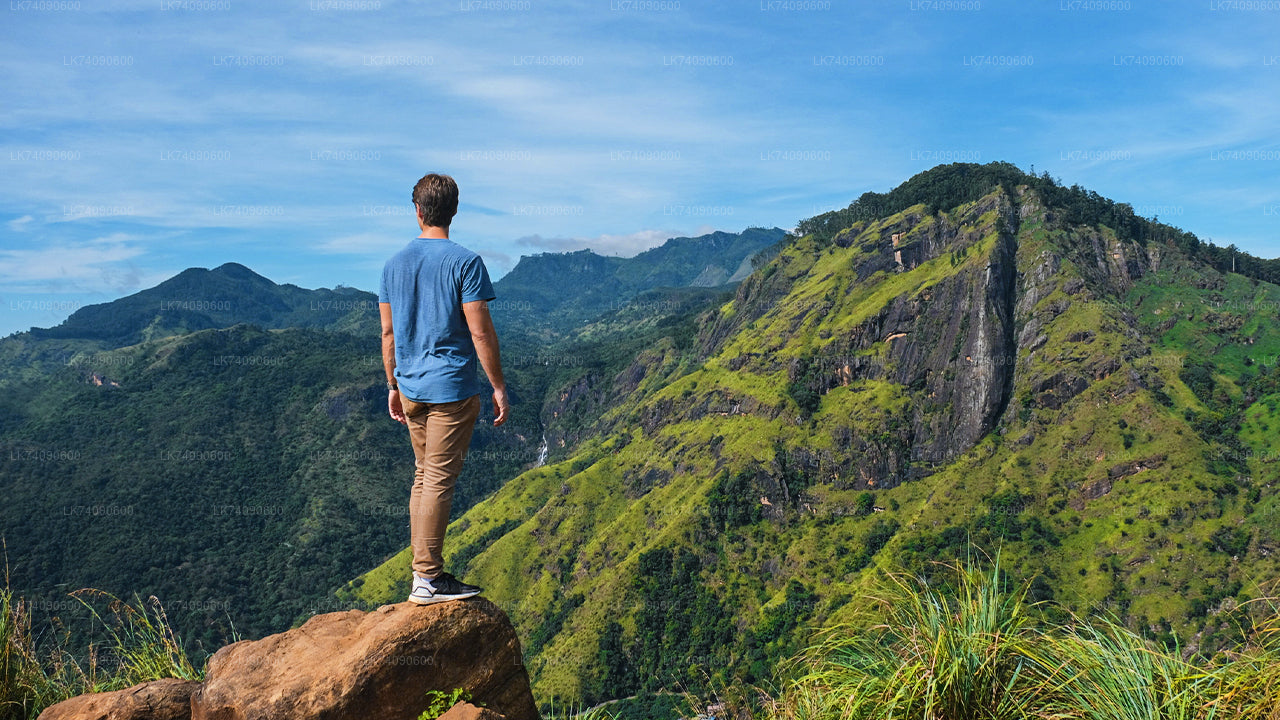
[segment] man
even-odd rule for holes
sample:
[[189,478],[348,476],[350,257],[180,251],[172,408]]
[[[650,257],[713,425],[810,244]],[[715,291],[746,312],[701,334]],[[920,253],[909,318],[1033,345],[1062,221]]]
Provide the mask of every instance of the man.
[[421,234],[385,264],[378,293],[382,333],[382,355],[389,390],[388,409],[392,418],[408,427],[417,465],[410,499],[410,517],[413,581],[409,602],[426,604],[471,597],[482,591],[443,572],[443,545],[455,485],[463,464],[480,407],[476,361],[482,366],[493,389],[494,426],[502,425],[508,417],[509,404],[500,361],[498,340],[486,303],[496,297],[481,257],[449,240],[449,227],[458,207],[458,188],[452,177],[430,173],[417,182],[413,194]]

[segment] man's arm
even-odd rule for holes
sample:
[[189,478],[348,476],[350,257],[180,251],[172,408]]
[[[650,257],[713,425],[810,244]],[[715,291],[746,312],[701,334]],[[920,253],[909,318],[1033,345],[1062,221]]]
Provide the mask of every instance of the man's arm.
[[392,312],[390,303],[379,303],[381,326],[381,347],[383,363],[389,390],[388,399],[388,410],[391,417],[402,424],[408,424],[400,401],[398,388],[394,374],[396,365],[395,354],[395,341],[392,323]]
[[495,427],[505,423],[509,413],[509,404],[501,364],[498,338],[487,305],[487,301],[474,301],[462,304],[464,315],[479,359],[493,389],[493,399],[496,416],[493,423]]

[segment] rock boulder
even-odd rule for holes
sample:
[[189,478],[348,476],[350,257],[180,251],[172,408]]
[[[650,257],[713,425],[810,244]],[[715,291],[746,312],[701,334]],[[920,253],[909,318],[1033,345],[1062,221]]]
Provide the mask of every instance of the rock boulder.
[[184,720],[190,717],[190,696],[200,683],[174,678],[167,678],[145,683],[122,690],[81,695],[53,705],[40,714],[39,720]]
[[426,692],[466,688],[477,702],[511,720],[537,720],[538,716],[513,627],[504,613],[488,600],[477,598],[422,607],[407,603],[383,606],[372,612],[351,611],[315,616],[298,628],[256,641],[244,641],[224,647],[211,658],[205,683],[191,696],[192,720],[307,720],[344,719],[415,720],[427,705]]
[[539,720],[515,631],[506,615],[489,600],[476,598],[422,607],[408,603],[383,606],[372,612],[354,610],[315,616],[298,628],[257,640],[239,642],[222,648],[210,659],[204,683],[165,679],[114,692],[83,695],[46,708],[39,720],[369,720],[415,720],[428,705],[427,692],[465,688],[482,710],[476,720]]

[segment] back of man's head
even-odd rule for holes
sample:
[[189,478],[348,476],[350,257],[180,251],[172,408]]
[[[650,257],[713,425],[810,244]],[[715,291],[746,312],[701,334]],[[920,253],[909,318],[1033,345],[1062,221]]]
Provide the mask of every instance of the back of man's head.
[[427,226],[448,228],[457,211],[458,203],[458,187],[453,178],[447,175],[431,173],[421,178],[414,187],[413,200],[419,216]]

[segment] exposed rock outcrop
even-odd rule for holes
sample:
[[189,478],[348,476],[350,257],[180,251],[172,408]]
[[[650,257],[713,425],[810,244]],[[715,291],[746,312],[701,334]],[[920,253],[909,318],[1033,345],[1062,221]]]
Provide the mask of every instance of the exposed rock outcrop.
[[190,717],[190,696],[201,683],[173,678],[165,678],[118,691],[88,694],[75,697],[49,707],[39,716],[39,720],[185,720]]
[[187,720],[366,720],[415,720],[427,705],[426,692],[466,688],[475,702],[486,706],[486,719],[496,715],[511,720],[538,720],[516,633],[505,614],[489,600],[477,598],[422,607],[406,603],[383,606],[372,612],[354,610],[315,616],[298,628],[257,640],[238,642],[220,649],[210,660],[205,683],[164,680],[113,693],[80,696],[46,709],[40,720]]

